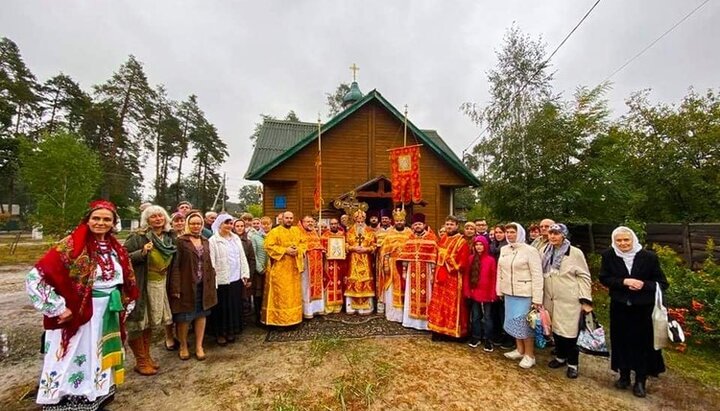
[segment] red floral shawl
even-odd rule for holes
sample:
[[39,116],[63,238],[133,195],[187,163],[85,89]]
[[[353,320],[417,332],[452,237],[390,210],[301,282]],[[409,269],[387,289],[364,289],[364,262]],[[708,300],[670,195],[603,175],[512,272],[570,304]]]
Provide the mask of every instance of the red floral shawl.
[[[44,316],[43,324],[45,329],[62,329],[62,340],[61,344],[63,356],[71,339],[82,325],[88,322],[93,315],[92,302],[92,292],[97,264],[96,260],[97,244],[94,237],[86,223],[81,223],[73,232],[48,251],[35,265],[44,281],[54,288],[55,292],[65,299],[66,305],[73,313],[72,317],[66,322],[58,324],[59,317],[52,317]],[[124,306],[138,298],[138,290],[133,269],[126,251],[113,235],[108,234],[108,243],[117,254],[123,273],[122,300]],[[121,315],[121,338],[125,340],[124,311]]]

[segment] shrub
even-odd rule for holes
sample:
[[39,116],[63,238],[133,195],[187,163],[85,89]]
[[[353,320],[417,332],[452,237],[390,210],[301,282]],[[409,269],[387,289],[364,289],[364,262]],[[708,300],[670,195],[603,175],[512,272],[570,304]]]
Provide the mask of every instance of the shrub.
[[693,343],[700,344],[708,343],[713,347],[717,347],[720,342],[720,268],[713,258],[712,251],[714,244],[711,238],[708,242],[709,256],[699,271],[692,271],[684,265],[682,260],[671,248],[664,246],[654,245],[653,248],[659,258],[661,266],[668,280],[670,286],[664,295],[664,301],[669,310],[669,315],[683,326],[686,336],[693,336]]

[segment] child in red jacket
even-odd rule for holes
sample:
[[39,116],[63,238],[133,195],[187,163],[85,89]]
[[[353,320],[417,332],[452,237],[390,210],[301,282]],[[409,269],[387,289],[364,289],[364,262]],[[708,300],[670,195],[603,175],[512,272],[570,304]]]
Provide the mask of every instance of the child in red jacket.
[[490,255],[489,241],[483,236],[476,236],[473,240],[472,251],[468,261],[467,268],[463,274],[463,295],[467,302],[470,314],[470,326],[471,336],[469,345],[474,348],[483,343],[484,351],[493,352],[493,345],[491,341],[493,330],[491,310],[492,302],[497,300],[496,288],[497,266],[495,258]]

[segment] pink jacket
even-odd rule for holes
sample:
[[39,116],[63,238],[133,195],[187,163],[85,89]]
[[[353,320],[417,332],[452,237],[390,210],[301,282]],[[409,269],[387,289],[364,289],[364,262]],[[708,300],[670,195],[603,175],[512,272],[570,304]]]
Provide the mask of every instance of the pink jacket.
[[[497,266],[496,260],[489,254],[489,244],[487,239],[483,236],[476,236],[474,242],[472,247],[472,252],[468,258],[468,262],[463,273],[463,296],[478,302],[493,302],[498,298],[496,292]],[[473,262],[476,257],[479,257],[479,273],[477,283],[473,288],[470,283],[471,273]],[[477,242],[483,243],[484,249],[481,255],[477,256],[474,246]]]

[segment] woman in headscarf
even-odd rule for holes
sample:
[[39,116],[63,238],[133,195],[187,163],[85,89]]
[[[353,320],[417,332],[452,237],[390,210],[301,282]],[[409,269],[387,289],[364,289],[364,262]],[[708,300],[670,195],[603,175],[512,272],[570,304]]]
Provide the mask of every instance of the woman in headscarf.
[[115,206],[107,200],[90,202],[90,209],[73,232],[48,251],[35,265],[26,277],[26,290],[34,307],[44,315],[43,323],[45,330],[43,348],[45,355],[36,402],[48,410],[66,410],[70,409],[95,410],[101,409],[113,400],[116,386],[124,381],[123,354],[123,341],[125,337],[124,318],[139,294],[128,254],[111,232],[118,220]]
[[235,340],[235,336],[242,332],[242,304],[243,290],[250,277],[249,268],[243,245],[239,236],[233,233],[233,217],[224,213],[218,216],[212,226],[213,235],[209,238],[210,255],[212,263],[216,273],[218,303],[213,309],[210,318],[211,329],[216,338],[218,345],[223,346]]
[[635,233],[627,227],[621,226],[612,231],[612,247],[602,253],[602,260],[599,278],[601,283],[609,288],[611,302],[610,307],[611,369],[621,374],[615,385],[619,389],[626,389],[630,384],[630,372],[635,371],[634,396],[646,397],[646,379],[648,375],[655,376],[666,370],[660,349],[654,351],[653,340],[653,326],[651,317],[654,305],[656,288],[658,284],[664,292],[669,286],[655,253],[643,249]]
[[210,313],[210,309],[217,304],[215,272],[211,262],[208,240],[201,236],[204,223],[204,218],[200,212],[194,211],[187,215],[185,233],[178,238],[176,255],[172,268],[168,287],[170,299],[170,304],[174,320],[177,325],[178,337],[180,342],[179,356],[182,361],[190,358],[187,341],[189,326],[192,321],[195,337],[196,358],[201,361],[206,359],[203,343],[206,322],[206,318]]
[[475,349],[482,341],[485,352],[493,352],[493,345],[491,339],[493,334],[492,303],[497,299],[496,288],[497,264],[495,258],[490,255],[488,239],[483,235],[478,235],[474,239],[467,267],[463,276],[463,295],[469,304],[471,340],[468,345]]
[[516,340],[516,349],[504,354],[507,359],[520,360],[519,366],[523,368],[529,368],[535,365],[534,346],[534,334],[527,321],[527,315],[532,307],[541,307],[543,300],[543,287],[542,264],[539,252],[525,242],[525,231],[521,225],[515,222],[505,225],[505,233],[508,244],[501,248],[498,263],[497,295],[503,297],[505,310],[504,330]]
[[165,348],[171,350],[175,348],[172,317],[167,292],[167,276],[176,252],[175,237],[171,230],[170,218],[164,208],[156,205],[149,205],[141,215],[139,229],[129,235],[124,245],[130,256],[137,280],[140,295],[133,313],[128,316],[128,344],[131,348],[136,360],[135,371],[142,375],[155,375],[160,365],[152,359],[150,352],[152,341],[152,330],[161,326],[165,327]]
[[581,311],[592,312],[591,278],[586,260],[582,251],[575,247],[571,246],[568,236],[569,232],[565,224],[552,224],[548,230],[548,237],[549,245],[545,248],[542,262],[544,282],[544,306],[550,315],[554,340],[556,345],[555,351],[557,355],[547,364],[551,368],[559,368],[567,365],[566,377],[573,379],[578,377],[578,369],[579,351],[577,347],[577,341]]

